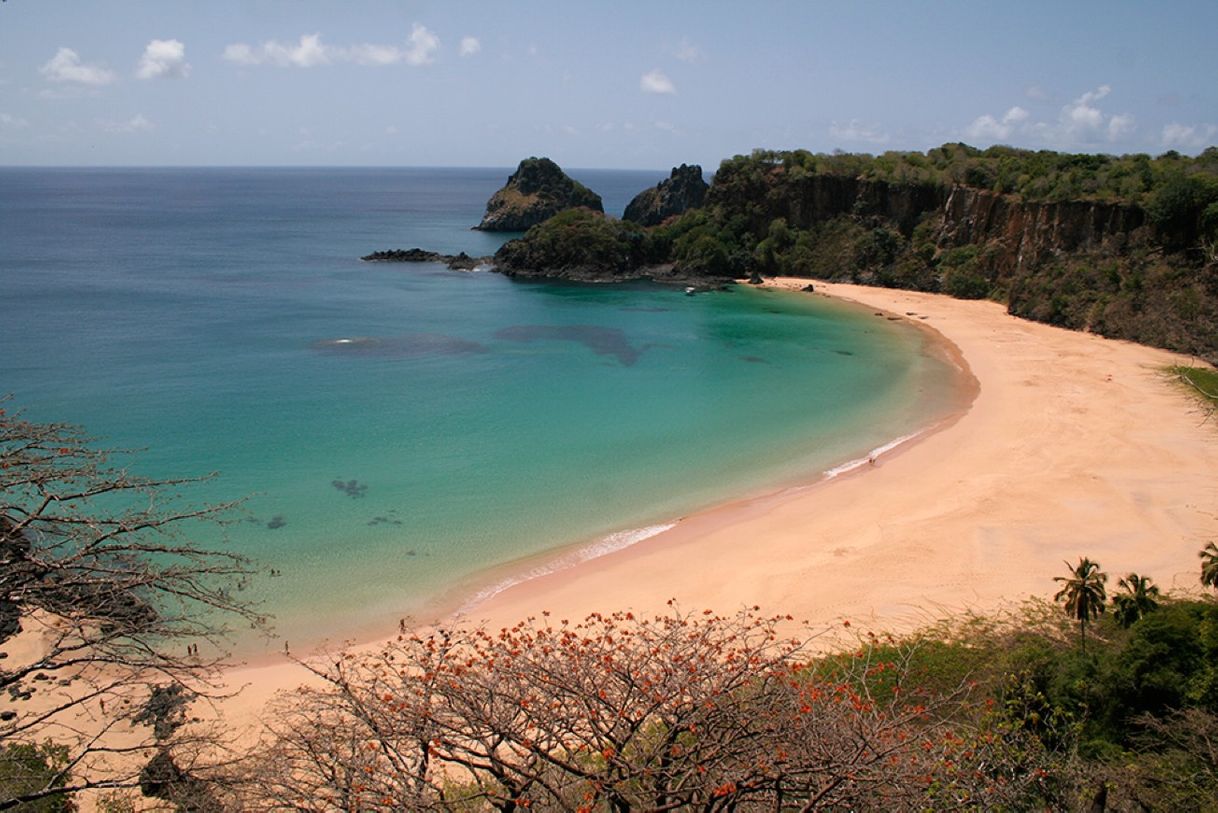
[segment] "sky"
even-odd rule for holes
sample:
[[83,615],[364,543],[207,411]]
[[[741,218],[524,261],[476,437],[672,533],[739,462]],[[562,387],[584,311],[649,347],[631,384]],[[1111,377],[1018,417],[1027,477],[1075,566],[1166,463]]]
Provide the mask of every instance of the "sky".
[[392,0],[8,0],[0,4],[0,165],[221,165],[512,166],[529,155],[546,155],[567,167],[663,169],[683,162],[714,168],[724,158],[759,148],[865,152],[923,150],[951,141],[1085,152],[1196,152],[1218,142],[1218,1],[897,2],[663,2]]

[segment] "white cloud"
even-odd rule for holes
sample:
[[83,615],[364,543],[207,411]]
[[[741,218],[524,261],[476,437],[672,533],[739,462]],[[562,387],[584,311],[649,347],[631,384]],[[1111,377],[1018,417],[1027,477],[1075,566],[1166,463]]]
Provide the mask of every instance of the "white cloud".
[[659,120],[654,122],[654,127],[658,130],[671,133],[677,133],[678,129],[675,124],[665,121]]
[[701,61],[704,57],[702,51],[688,40],[683,38],[678,44],[673,54],[678,60],[689,63],[695,63]]
[[1025,89],[1025,94],[1028,98],[1039,101],[1043,101],[1048,99],[1048,93],[1038,85],[1033,84]]
[[305,68],[327,65],[338,62],[347,62],[368,66],[386,66],[404,62],[413,66],[431,64],[440,46],[439,38],[424,26],[415,23],[405,46],[368,43],[360,43],[345,47],[327,45],[322,42],[320,34],[302,35],[298,43],[286,44],[271,39],[255,47],[245,43],[228,44],[223,53],[223,58],[234,63],[250,66],[268,65]]
[[138,114],[125,121],[101,120],[98,125],[106,132],[118,134],[125,134],[146,131],[150,130],[154,127],[153,123],[142,114]]
[[274,64],[283,66],[312,67],[330,63],[329,49],[321,43],[320,34],[311,35],[302,35],[298,44],[294,46],[284,45],[274,41],[265,43],[263,47],[267,60]]
[[236,43],[227,45],[222,55],[223,59],[239,64],[248,65],[254,65],[259,64],[259,57],[255,54],[254,50],[250,45],[243,43]]
[[27,127],[29,123],[26,119],[6,113],[0,113],[0,129],[18,129]]
[[459,55],[463,57],[472,55],[478,53],[481,49],[481,45],[478,38],[471,36],[466,36],[461,39],[459,47]]
[[113,72],[101,66],[82,63],[76,51],[66,47],[60,47],[54,57],[40,68],[40,72],[51,81],[96,86],[104,85],[114,81],[116,76]]
[[642,75],[640,79],[640,89],[644,92],[658,94],[676,94],[675,84],[662,72],[658,68]]
[[1116,141],[1135,130],[1135,118],[1130,114],[1118,114],[1111,117],[1108,122],[1107,129],[1107,136],[1110,141]]
[[1084,93],[1061,108],[1056,121],[1032,121],[1030,112],[1019,106],[1012,107],[999,119],[989,114],[977,117],[964,130],[965,137],[983,141],[1005,141],[1019,134],[1029,139],[1068,149],[1106,142],[1117,142],[1126,138],[1136,130],[1136,120],[1130,113],[1110,114],[1101,109],[1100,102],[1113,93],[1110,85],[1102,85]]
[[1187,125],[1174,122],[1163,126],[1161,137],[1163,146],[1168,147],[1191,149],[1200,149],[1213,144],[1218,136],[1218,126],[1210,124]]
[[994,141],[1008,139],[1018,125],[1027,120],[1029,113],[1023,107],[1015,106],[1007,111],[1000,121],[987,113],[974,120],[965,130],[967,136],[974,139]]
[[1098,131],[1104,127],[1104,116],[1101,110],[1093,104],[1106,97],[1112,91],[1109,85],[1103,85],[1095,90],[1086,92],[1077,99],[1062,108],[1060,119],[1067,135],[1079,140],[1093,140]]
[[1111,86],[1102,85],[1095,89],[1084,93],[1076,99],[1062,108],[1059,118],[1059,131],[1056,135],[1058,140],[1069,145],[1095,143],[1101,141],[1116,141],[1133,132],[1135,125],[1134,117],[1129,114],[1108,115],[1096,104],[1111,94]]
[[153,39],[147,44],[137,69],[136,76],[141,79],[166,78],[184,78],[189,75],[191,67],[185,60],[185,49],[183,43],[175,39],[165,40]]
[[440,48],[440,42],[437,36],[421,24],[414,23],[409,41],[409,47],[404,53],[404,59],[408,64],[418,66],[433,63],[435,52]]
[[572,125],[568,124],[564,124],[561,128],[562,132],[568,135],[573,136],[579,135],[580,131]]
[[1030,114],[1027,110],[1019,106],[1014,106],[1005,113],[1003,119],[1003,123],[1008,125],[1020,123],[1028,119]]
[[844,124],[834,121],[829,128],[829,133],[832,138],[847,142],[865,142],[875,144],[881,144],[888,141],[888,135],[874,125],[866,124],[857,119],[852,119]]
[[282,43],[276,40],[269,40],[256,47],[243,43],[229,44],[222,55],[224,59],[240,64],[253,66],[269,64],[284,67],[311,67],[327,64],[331,61],[328,53],[331,49],[321,43],[320,34],[301,35],[299,42],[295,45]]
[[973,139],[992,140],[998,140],[1006,138],[1009,134],[1009,128],[1005,127],[991,115],[985,114],[975,119],[965,130],[966,136]]
[[360,65],[371,66],[386,66],[394,64],[402,60],[402,51],[395,46],[364,43],[351,46],[343,51],[334,48],[329,52],[337,59],[346,59]]

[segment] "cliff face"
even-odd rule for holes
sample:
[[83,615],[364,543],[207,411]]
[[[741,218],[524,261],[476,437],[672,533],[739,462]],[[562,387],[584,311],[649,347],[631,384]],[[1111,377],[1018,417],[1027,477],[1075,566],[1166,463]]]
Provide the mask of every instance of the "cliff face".
[[672,170],[670,178],[660,182],[656,187],[643,191],[632,200],[625,210],[623,219],[645,226],[656,226],[667,219],[703,205],[709,185],[704,181],[701,165],[682,165]]
[[785,201],[785,210],[776,215],[786,217],[790,226],[808,228],[819,222],[843,215],[882,219],[894,223],[902,234],[909,235],[922,216],[941,207],[946,197],[943,187],[927,184],[896,185],[856,178],[815,174],[788,183],[789,193],[780,197],[779,201]]
[[550,159],[533,157],[521,161],[515,173],[510,176],[505,185],[490,198],[483,221],[475,228],[488,231],[525,231],[561,211],[583,206],[597,212],[604,212],[600,196],[570,178]]
[[1177,250],[1141,206],[1080,200],[1030,201],[980,188],[939,183],[874,180],[863,175],[818,173],[765,160],[726,161],[710,190],[706,209],[724,254],[742,257],[761,273],[793,275],[947,293],[962,298],[987,298],[1003,301],[1014,314],[1052,324],[1156,345],[1218,361],[1218,257],[1195,244]]
[[1080,201],[1045,203],[1018,201],[986,191],[963,187],[953,187],[945,203],[937,243],[944,248],[978,245],[991,246],[990,263],[995,280],[1034,272],[1044,264],[1067,255],[1088,254],[1119,255],[1135,244],[1145,244],[1151,237],[1145,212],[1139,207],[1116,204]]
[[[964,186],[945,187],[935,184],[899,184],[833,175],[810,175],[795,179],[784,179],[751,200],[763,203],[750,212],[758,225],[765,226],[775,218],[784,217],[791,228],[806,229],[843,215],[893,227],[908,238],[924,217],[942,218],[936,241],[943,248],[998,242],[1011,254],[1010,268],[1025,268],[1061,253],[1122,250],[1131,234],[1140,230],[1140,237],[1149,238],[1145,212],[1137,206],[1081,201],[1051,203],[1025,202],[1013,197]],[[738,208],[729,193],[712,189],[711,202]]]

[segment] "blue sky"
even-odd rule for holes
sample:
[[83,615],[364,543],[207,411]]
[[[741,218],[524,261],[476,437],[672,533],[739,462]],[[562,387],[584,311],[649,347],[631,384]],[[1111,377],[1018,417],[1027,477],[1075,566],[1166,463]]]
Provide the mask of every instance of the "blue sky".
[[1195,152],[1218,141],[1218,2],[789,2],[481,2],[385,0],[110,0],[10,0],[0,5],[0,165],[339,165],[510,166],[527,155],[547,155],[571,167],[664,168],[686,161],[714,168],[722,158],[758,147],[881,152],[890,149],[925,149],[949,141],[1095,152]]

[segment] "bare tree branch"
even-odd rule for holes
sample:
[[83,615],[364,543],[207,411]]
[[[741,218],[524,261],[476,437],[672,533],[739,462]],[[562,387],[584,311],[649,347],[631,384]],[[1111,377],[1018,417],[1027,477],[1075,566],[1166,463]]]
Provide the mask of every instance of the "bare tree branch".
[[143,478],[112,462],[130,453],[98,448],[80,429],[68,425],[32,423],[7,410],[0,399],[0,693],[0,754],[30,752],[11,750],[51,740],[67,751],[41,788],[27,788],[14,795],[0,775],[0,810],[86,788],[138,787],[141,767],[156,753],[202,751],[215,742],[214,733],[177,732],[178,725],[147,730],[147,703],[161,686],[180,687],[191,696],[218,697],[216,678],[227,657],[224,647],[230,620],[262,629],[266,619],[250,601],[237,597],[238,587],[256,572],[252,563],[236,552],[204,548],[190,539],[192,529],[222,521],[236,505],[189,505],[179,493],[200,481],[188,478]]

